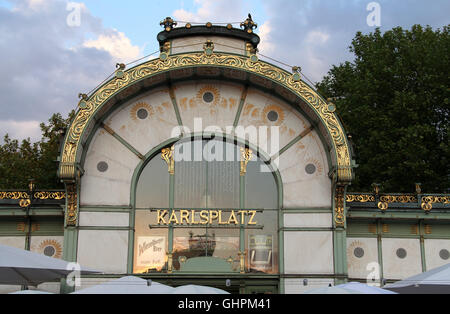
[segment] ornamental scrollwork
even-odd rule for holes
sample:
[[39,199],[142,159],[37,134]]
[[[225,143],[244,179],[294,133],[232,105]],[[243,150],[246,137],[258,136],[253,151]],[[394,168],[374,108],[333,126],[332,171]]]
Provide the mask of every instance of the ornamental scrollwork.
[[65,199],[65,192],[55,192],[39,191],[41,192],[36,192],[34,193],[34,197],[35,199],[46,200],[50,199],[51,200],[60,200]]
[[78,213],[77,192],[77,188],[75,184],[68,184],[66,185],[67,189],[67,206],[66,221],[66,225],[69,226],[76,226],[77,219]]
[[14,200],[23,199],[27,199],[29,198],[29,194],[26,192],[15,191],[13,192],[0,192],[0,200],[3,199],[9,199]]
[[334,216],[335,214],[334,220],[337,228],[338,227],[344,227],[345,225],[345,210],[344,212],[345,200],[344,194],[345,192],[345,187],[343,186],[338,186],[337,188],[336,186],[335,199],[335,210]]
[[210,55],[203,53],[185,53],[187,54],[171,55],[163,60],[159,58],[151,60],[128,70],[124,71],[124,75],[119,78],[115,77],[98,89],[80,108],[69,129],[64,143],[59,174],[62,179],[71,180],[76,177],[75,166],[79,149],[81,136],[86,129],[88,123],[96,111],[112,97],[133,84],[144,79],[167,71],[197,66],[211,66],[242,70],[271,80],[283,86],[304,100],[321,119],[330,135],[336,156],[337,170],[337,181],[348,184],[352,179],[352,170],[348,143],[343,129],[335,113],[330,111],[327,103],[310,87],[302,81],[296,80],[291,73],[263,61],[252,61],[249,57],[224,53],[214,53]]

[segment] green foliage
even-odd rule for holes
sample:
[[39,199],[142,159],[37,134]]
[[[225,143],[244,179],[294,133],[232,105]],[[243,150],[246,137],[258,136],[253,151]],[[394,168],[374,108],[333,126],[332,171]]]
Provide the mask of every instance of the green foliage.
[[423,192],[446,192],[450,189],[449,150],[449,53],[450,49],[449,26],[433,31],[431,27],[423,27],[416,25],[410,30],[395,28],[382,34],[379,29],[367,35],[357,33],[350,48],[355,55],[355,61],[334,66],[317,86],[319,92],[327,98],[333,98],[347,132],[352,135],[357,160],[356,179],[350,190],[369,190],[372,183],[380,183],[383,190],[387,192],[414,192],[414,182],[422,183]]
[[48,121],[48,125],[41,123],[42,139],[36,143],[31,143],[29,138],[23,141],[19,144],[18,140],[11,139],[8,134],[5,135],[3,145],[0,145],[0,189],[27,189],[29,180],[34,178],[37,189],[51,189],[64,188],[57,178],[57,171],[58,165],[57,160],[59,148],[65,128],[68,127],[70,119],[74,114],[73,110],[69,115],[69,119],[63,119],[59,113],[53,115]]

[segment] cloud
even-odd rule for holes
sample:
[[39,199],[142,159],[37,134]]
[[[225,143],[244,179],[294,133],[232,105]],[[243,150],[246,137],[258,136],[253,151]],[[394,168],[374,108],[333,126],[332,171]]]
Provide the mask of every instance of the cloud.
[[0,120],[0,129],[11,130],[9,134],[10,138],[17,139],[20,141],[24,139],[29,138],[33,141],[39,141],[41,138],[40,121],[24,121],[4,120]]
[[[259,48],[261,53],[289,64],[301,66],[304,72],[312,81],[319,82],[331,67],[353,58],[348,49],[357,31],[365,33],[373,32],[376,28],[367,26],[367,17],[370,13],[367,9],[368,0],[276,0],[261,0],[268,18],[263,25],[266,29],[260,30],[261,42]],[[434,0],[432,5],[425,1],[413,0],[392,1],[384,0],[377,0],[381,8],[381,30],[385,31],[397,26],[409,28],[414,24],[428,24],[434,27],[442,27],[450,22],[448,15],[450,4],[449,0]]]
[[101,34],[97,39],[93,40],[88,40],[83,43],[83,46],[89,48],[94,48],[108,52],[111,56],[116,57],[118,61],[125,62],[137,59],[142,55],[142,51],[139,47],[132,45],[130,39],[126,37],[124,33],[120,32],[115,32],[110,34]]
[[195,4],[197,5],[197,9],[193,12],[182,9],[175,10],[172,14],[175,20],[194,23],[204,23],[208,22],[217,23],[231,23],[245,20],[246,14],[248,7],[243,1],[239,0],[194,0]]
[[[80,26],[68,26],[68,16],[74,11],[67,6],[67,1],[57,0],[9,0],[13,8],[0,7],[0,66],[2,74],[0,78],[0,120],[0,141],[5,133],[25,137],[40,138],[40,132],[35,128],[30,127],[29,121],[37,121],[46,122],[53,113],[59,112],[66,116],[70,110],[75,109],[78,102],[78,93],[90,91],[115,70],[115,64],[119,61],[131,61],[141,54],[139,47],[133,45],[124,33],[103,27],[101,20],[93,16],[84,5],[80,3]],[[25,135],[26,131],[33,132],[37,130],[39,137],[32,133]]]

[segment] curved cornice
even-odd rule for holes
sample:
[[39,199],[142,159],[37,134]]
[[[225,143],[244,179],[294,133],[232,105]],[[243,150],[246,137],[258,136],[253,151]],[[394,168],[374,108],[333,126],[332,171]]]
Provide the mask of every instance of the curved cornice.
[[79,175],[77,168],[77,162],[82,152],[81,140],[95,114],[103,108],[106,103],[126,89],[141,81],[152,77],[156,75],[166,73],[171,71],[197,67],[212,67],[232,69],[249,73],[268,79],[288,90],[307,104],[326,130],[331,141],[333,160],[335,168],[335,181],[340,184],[346,184],[352,180],[352,171],[350,147],[344,130],[337,116],[334,112],[334,106],[330,105],[308,85],[302,81],[295,78],[293,74],[266,62],[258,60],[254,56],[250,57],[225,53],[213,53],[209,55],[205,53],[184,53],[186,54],[170,55],[163,59],[154,59],[130,69],[115,77],[96,90],[89,98],[80,100],[80,108],[72,122],[66,135],[60,160],[59,176],[62,180],[69,181],[76,180]]

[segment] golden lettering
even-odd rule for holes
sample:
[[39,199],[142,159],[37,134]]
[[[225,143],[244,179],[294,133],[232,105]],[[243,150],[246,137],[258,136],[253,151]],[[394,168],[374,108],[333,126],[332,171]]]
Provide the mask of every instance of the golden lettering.
[[244,210],[240,210],[239,213],[241,217],[241,224],[244,225],[245,223],[245,213],[246,215],[248,211]]
[[256,225],[256,222],[253,222],[253,220],[256,214],[256,211],[254,210],[250,210],[252,211],[248,211],[249,215],[251,214],[251,216],[249,220],[248,225]]
[[174,211],[172,211],[170,218],[168,222],[170,223],[168,224],[172,223],[179,224],[178,217],[177,219],[176,212]]
[[230,217],[228,221],[228,224],[231,224],[233,222],[234,224],[238,224],[238,220],[237,219],[234,211],[231,211]]
[[200,220],[200,224],[205,225],[203,224],[208,224],[209,219],[208,218],[209,211],[205,210],[202,210],[200,213],[200,218],[204,220]]
[[222,210],[219,210],[219,220],[218,218],[219,222],[219,225],[223,225],[227,224],[227,221],[222,221]]
[[198,221],[195,221],[195,210],[191,210],[191,224],[198,224]]
[[183,224],[184,219],[185,220],[187,225],[188,223],[189,225],[189,211],[187,210],[181,210],[180,213],[180,224]]
[[157,210],[157,223],[160,224],[161,224],[162,221],[163,224],[167,224],[168,223],[164,220],[164,216],[167,214],[167,210]]
[[[199,212],[195,210],[157,210],[157,225],[167,225],[171,224],[178,225],[208,225],[206,224],[212,225],[215,221],[220,225],[228,225],[232,224],[237,225],[239,224],[244,225],[255,225],[258,223],[255,221],[257,210],[231,210],[228,220],[224,217],[226,215],[223,210],[203,210]],[[201,220],[196,220],[196,214],[199,214]],[[250,216],[247,222],[246,216]],[[240,214],[240,220],[238,217]]]
[[212,224],[213,220],[217,219],[218,217],[218,211],[216,210],[211,210],[213,211],[209,211],[209,223]]

